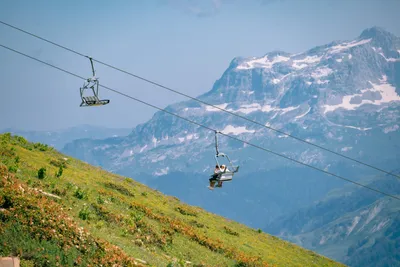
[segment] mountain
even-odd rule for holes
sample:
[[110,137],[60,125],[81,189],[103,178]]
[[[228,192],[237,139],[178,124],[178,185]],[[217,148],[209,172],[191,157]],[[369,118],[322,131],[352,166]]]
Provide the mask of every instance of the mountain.
[[[363,31],[358,37],[350,41],[337,41],[296,54],[279,51],[270,52],[261,57],[235,58],[210,91],[197,98],[269,126],[294,135],[348,156],[388,169],[399,164],[400,71],[400,39],[377,26]],[[77,140],[66,145],[62,152],[123,175],[140,177],[141,181],[177,196],[190,203],[256,227],[262,227],[278,216],[308,205],[319,199],[332,189],[342,187],[344,182],[234,140],[220,137],[220,151],[227,153],[241,167],[233,182],[210,198],[206,185],[214,164],[214,133],[163,112],[156,112],[150,121],[137,126],[127,137],[109,138],[105,140]],[[215,108],[190,100],[168,106],[166,110],[247,141],[326,170],[357,180],[371,174],[371,170],[331,154],[225,113]],[[232,203],[239,204],[232,208]]]
[[0,256],[18,256],[22,261],[20,266],[345,266],[327,258],[290,243],[214,214],[207,212],[200,208],[187,205],[176,198],[164,195],[129,178],[113,174],[60,153],[45,144],[27,142],[24,137],[0,134],[0,244]]
[[60,150],[68,143],[73,141],[77,139],[102,139],[110,137],[122,136],[126,136],[133,130],[129,129],[118,129],[108,128],[99,126],[83,125],[78,126],[65,129],[61,129],[56,131],[32,131],[11,128],[7,128],[0,131],[0,133],[4,133],[8,132],[14,134],[25,137],[27,139],[33,142],[38,142],[47,144],[59,150]]
[[[368,153],[377,149],[366,145],[364,140],[379,136],[381,147],[391,143],[390,138],[396,138],[398,133],[400,75],[398,71],[400,59],[400,39],[378,28],[373,28],[364,31],[357,39],[347,42],[336,42],[314,48],[306,52],[294,55],[282,52],[271,52],[260,58],[235,58],[219,80],[214,85],[211,91],[198,97],[199,99],[273,127],[310,140],[345,154],[367,160],[380,160],[377,153]],[[208,173],[212,167],[209,162],[214,149],[214,133],[163,112],[159,111],[146,123],[137,126],[128,137],[91,141],[77,141],[66,145],[62,151],[69,152],[80,146],[93,155],[93,161],[104,158],[108,159],[104,166],[113,171],[121,171],[132,169],[135,173],[144,172],[159,175],[174,171]],[[306,145],[301,150],[290,147],[297,142],[206,105],[190,100],[171,105],[165,109],[228,134],[290,154],[294,153],[301,158],[325,167],[332,162],[327,155],[318,154],[316,149]],[[246,156],[259,152],[239,142],[221,138],[221,149],[233,153],[234,158],[244,165],[244,172],[273,168],[275,164],[266,165],[264,160],[245,160]],[[398,149],[390,145],[381,149],[389,149],[395,153]],[[272,160],[279,166],[287,162]],[[193,167],[189,169],[182,162]]]
[[[339,261],[351,266],[398,266],[400,262],[400,231],[398,227],[400,220],[400,208],[398,200],[388,197],[381,197],[366,189],[352,186],[344,190],[333,192],[325,198],[311,206],[276,219],[273,223],[269,224],[264,230],[285,239]],[[368,184],[374,188],[393,195],[400,195],[400,184],[399,179],[389,176],[375,178]],[[400,174],[400,170],[394,173]]]

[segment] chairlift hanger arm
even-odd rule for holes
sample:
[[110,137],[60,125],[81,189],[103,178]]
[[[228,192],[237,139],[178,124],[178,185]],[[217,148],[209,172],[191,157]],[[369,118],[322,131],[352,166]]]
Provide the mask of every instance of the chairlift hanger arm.
[[220,132],[216,131],[215,132],[215,141],[216,155],[218,156],[219,155],[218,144],[218,138],[217,134]]
[[89,58],[91,65],[92,69],[93,77],[95,77],[95,71],[93,62],[92,58],[87,56],[87,58]]

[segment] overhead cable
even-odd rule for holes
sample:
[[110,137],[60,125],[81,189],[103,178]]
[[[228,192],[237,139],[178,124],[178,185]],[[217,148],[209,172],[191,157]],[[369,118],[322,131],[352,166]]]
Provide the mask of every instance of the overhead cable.
[[[400,200],[400,197],[390,194],[360,183],[351,180],[340,175],[335,174],[324,170],[319,168],[297,160],[284,155],[273,151],[260,146],[222,132],[218,132],[222,135],[261,150],[275,155],[297,163],[304,166],[308,167],[321,172],[335,177],[346,181],[365,188],[395,199]],[[186,121],[211,131],[216,132],[217,130],[210,127],[194,121],[182,116],[147,102],[126,94],[107,86],[103,85],[99,85],[99,86],[123,96],[141,103]],[[8,50],[19,54],[36,61],[61,71],[77,78],[81,79],[86,80],[86,78],[46,62],[1,44],[0,46]]]
[[[204,101],[181,92],[161,84],[132,73],[96,59],[91,57],[93,61],[136,78],[156,86],[188,98],[203,104],[207,105],[224,112],[242,119],[255,124],[264,128],[274,131],[283,135],[304,143],[318,148],[351,161],[356,162],[360,164],[395,177],[400,179],[400,175],[395,174],[391,172],[384,170],[383,169],[345,155],[322,146],[303,139],[290,134],[283,131],[264,124],[251,119],[220,107],[216,105],[211,104]],[[39,39],[83,57],[89,57],[77,51],[64,46],[19,28],[2,21],[0,23],[7,26]]]

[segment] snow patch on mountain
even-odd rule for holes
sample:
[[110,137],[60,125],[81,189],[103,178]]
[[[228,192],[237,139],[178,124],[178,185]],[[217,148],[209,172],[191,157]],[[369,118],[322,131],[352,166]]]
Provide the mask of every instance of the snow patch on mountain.
[[385,219],[387,220],[384,220],[380,222],[378,223],[380,224],[374,225],[374,226],[371,230],[371,231],[369,232],[374,233],[381,230],[382,229],[386,226],[389,221],[390,223],[390,219]]
[[186,140],[195,140],[199,139],[199,135],[196,133],[192,134],[189,134],[184,137],[180,137],[178,138],[180,143],[185,141]]
[[365,127],[367,128],[359,127],[351,126],[341,125],[344,127],[358,130],[363,131],[371,130],[373,128],[369,127]]
[[253,112],[262,110],[261,105],[257,103],[253,103],[255,104],[249,104],[241,105],[239,109],[233,112],[240,112],[246,114],[252,113]]
[[160,141],[156,140],[158,139],[153,136],[152,139],[153,147],[156,147],[158,142]]
[[352,149],[352,147],[344,147],[340,150],[343,152],[344,152],[348,151]]
[[308,110],[306,112],[295,117],[294,120],[297,120],[305,116],[311,111],[311,107],[309,106]]
[[361,218],[360,216],[357,216],[353,219],[352,224],[349,228],[348,226],[348,229],[346,235],[349,236],[351,232],[352,232],[359,222]]
[[281,108],[273,107],[270,105],[263,105],[265,106],[261,107],[261,111],[266,112],[277,111],[281,111],[283,115],[284,114],[293,110],[295,110],[299,108],[299,106],[293,107]]
[[253,59],[244,62],[237,66],[237,69],[242,70],[244,70],[256,68],[264,68],[268,69],[272,68],[273,65],[280,62],[284,62],[290,60],[290,58],[288,57],[278,55],[274,57],[271,60],[266,56],[259,58],[254,57]]
[[[299,106],[294,107],[290,107],[284,108],[274,107],[268,104],[262,106],[259,103],[245,104],[240,105],[238,109],[231,109],[233,108],[226,109],[229,103],[225,103],[220,105],[214,105],[231,112],[236,113],[240,113],[249,114],[254,112],[259,111],[267,113],[274,111],[277,111],[282,113],[283,114],[299,108]],[[212,107],[206,107],[206,111],[220,112],[223,111]]]
[[132,157],[134,153],[132,149],[125,149],[121,155],[120,157],[123,158],[128,157]]
[[254,94],[254,91],[246,91],[242,90],[241,92],[244,94],[250,95]]
[[217,105],[212,105],[215,107],[207,106],[206,107],[206,111],[212,111],[210,112],[217,111],[222,111],[219,109],[226,109],[226,108],[228,105],[228,103],[225,103]]
[[333,71],[333,70],[329,68],[325,67],[321,68],[319,68],[315,70],[315,71],[311,73],[311,77],[315,79],[317,79],[328,76],[329,75],[334,72]]
[[319,242],[320,245],[322,245],[326,243],[327,239],[327,237],[323,236],[322,236]]
[[382,82],[381,84],[376,84],[369,82],[372,86],[372,89],[367,89],[361,90],[361,94],[356,94],[343,96],[341,103],[334,105],[324,105],[324,114],[331,112],[340,108],[348,110],[354,110],[359,107],[365,104],[379,105],[390,102],[395,101],[400,101],[400,96],[396,92],[396,88],[390,84],[386,82],[387,78],[386,76],[383,76]]
[[[323,156],[321,152],[314,150],[306,150],[300,154],[299,159],[300,161],[306,164],[316,164],[320,162],[323,158]],[[307,138],[306,141],[309,142],[313,142],[315,141]],[[286,136],[285,136],[283,137],[288,137]]]
[[139,153],[142,153],[147,147],[147,145],[144,145],[144,146],[140,148]]
[[320,85],[322,84],[326,84],[330,82],[327,80],[317,80],[316,83]]
[[398,125],[395,125],[391,126],[384,128],[383,132],[387,134],[387,133],[395,131],[399,129],[399,126]]
[[362,227],[358,230],[361,231],[375,218],[382,209],[383,207],[383,203],[381,202],[379,202],[379,204],[375,206],[367,212],[368,216]]
[[153,163],[165,160],[166,158],[166,156],[164,155],[162,155],[156,158],[151,160],[152,164]]
[[274,84],[278,84],[281,80],[275,78],[273,79],[272,80],[273,85]]
[[254,130],[248,130],[245,126],[241,126],[237,127],[231,125],[227,125],[221,132],[225,134],[229,134],[238,135],[245,133],[253,133],[256,131]]
[[154,172],[153,175],[156,176],[160,176],[167,175],[169,170],[169,167],[165,167],[167,168],[160,169]]
[[371,128],[373,127],[368,127],[362,128],[364,127],[359,127],[348,125],[343,125],[334,123],[331,121],[327,120],[329,123],[330,124],[334,126],[349,128],[354,129],[361,131],[365,131],[373,129]]
[[298,69],[302,69],[308,67],[308,65],[303,63],[304,64],[300,64],[300,65],[296,63],[294,63],[293,62],[292,67]]
[[297,69],[301,69],[305,68],[309,66],[308,64],[311,64],[319,62],[322,58],[322,56],[306,56],[305,58],[301,59],[293,60],[293,62],[292,67]]
[[395,62],[400,61],[400,58],[388,58],[384,55],[382,47],[375,48],[377,47],[372,47],[372,49],[385,59],[388,62]]
[[329,53],[333,54],[338,53],[356,46],[362,45],[370,42],[373,39],[369,38],[371,39],[366,39],[358,41],[352,41],[347,43],[341,44],[328,48]]
[[391,62],[395,62],[400,61],[400,58],[386,58],[386,57],[383,53],[379,53],[386,61]]

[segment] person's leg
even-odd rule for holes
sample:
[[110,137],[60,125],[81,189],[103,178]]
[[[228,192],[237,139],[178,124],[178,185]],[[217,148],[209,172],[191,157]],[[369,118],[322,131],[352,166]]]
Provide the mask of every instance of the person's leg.
[[209,188],[214,188],[214,186],[216,181],[217,180],[213,177],[209,179],[210,183]]

